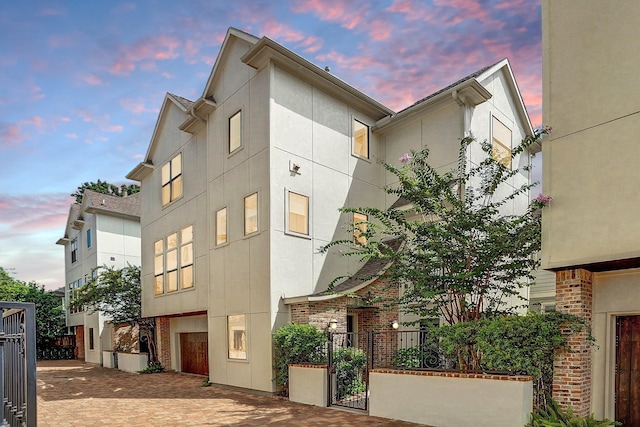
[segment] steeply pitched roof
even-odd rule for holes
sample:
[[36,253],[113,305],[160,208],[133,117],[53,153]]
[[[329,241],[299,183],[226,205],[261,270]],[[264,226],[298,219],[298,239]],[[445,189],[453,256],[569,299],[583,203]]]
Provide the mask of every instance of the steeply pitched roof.
[[85,190],[83,198],[82,209],[88,212],[93,211],[97,212],[110,213],[136,217],[140,217],[141,203],[140,193],[136,193],[125,197],[121,197],[104,194],[89,190]]
[[167,92],[167,95],[174,98],[177,102],[183,106],[185,111],[189,109],[194,103],[194,102],[181,96],[171,93]]

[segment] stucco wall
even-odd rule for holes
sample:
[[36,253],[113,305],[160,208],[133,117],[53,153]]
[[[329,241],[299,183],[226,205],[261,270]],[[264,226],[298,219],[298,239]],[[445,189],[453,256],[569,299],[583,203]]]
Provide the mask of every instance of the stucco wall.
[[326,366],[298,365],[289,365],[289,401],[324,407],[327,407],[327,370]]

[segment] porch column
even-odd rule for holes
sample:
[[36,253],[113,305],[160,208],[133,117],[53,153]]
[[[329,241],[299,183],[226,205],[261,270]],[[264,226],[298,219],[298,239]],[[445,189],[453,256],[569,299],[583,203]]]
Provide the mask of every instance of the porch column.
[[166,370],[171,370],[171,358],[170,335],[170,319],[167,317],[156,317],[156,341],[158,360],[163,365]]
[[582,269],[556,271],[556,310],[583,318],[587,324],[583,331],[570,337],[568,343],[568,349],[557,353],[554,361],[553,398],[564,408],[571,406],[575,414],[586,416],[591,412],[591,344],[589,339],[592,317],[592,272]]

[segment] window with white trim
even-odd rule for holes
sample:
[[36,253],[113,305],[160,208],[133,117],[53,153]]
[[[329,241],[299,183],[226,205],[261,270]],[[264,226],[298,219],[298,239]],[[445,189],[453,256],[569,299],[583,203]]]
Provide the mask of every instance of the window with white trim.
[[92,244],[92,240],[91,229],[87,229],[86,234],[87,248],[91,248]]
[[78,239],[77,237],[72,240],[70,250],[71,248],[71,263],[74,263],[78,261]]
[[240,315],[230,315],[227,317],[228,323],[228,358],[231,359],[247,360],[247,344],[246,315],[242,314]]
[[216,211],[215,218],[216,246],[222,245],[228,243],[227,236],[228,232],[227,223],[227,208],[225,207]]
[[161,192],[162,196],[162,205],[164,206],[181,197],[183,193],[182,176],[182,161],[181,154],[177,154],[173,159],[162,166],[161,172],[162,188]]
[[353,118],[352,130],[353,134],[353,140],[352,153],[357,156],[365,158],[369,158],[369,127],[363,123]]
[[173,233],[162,239],[155,241],[154,246],[154,295],[160,295],[166,293],[174,292],[180,289],[186,289],[194,287],[194,258],[193,235],[193,226],[191,225],[182,229],[178,232]]
[[230,154],[239,149],[242,145],[242,112],[241,110],[232,115],[229,119],[229,152]]
[[258,231],[258,193],[254,193],[244,198],[244,234],[247,235],[254,233]]
[[511,168],[512,144],[512,131],[495,117],[492,117],[492,155],[493,159],[510,169]]
[[295,192],[289,191],[287,193],[287,231],[293,233],[305,235],[309,235],[309,197]]

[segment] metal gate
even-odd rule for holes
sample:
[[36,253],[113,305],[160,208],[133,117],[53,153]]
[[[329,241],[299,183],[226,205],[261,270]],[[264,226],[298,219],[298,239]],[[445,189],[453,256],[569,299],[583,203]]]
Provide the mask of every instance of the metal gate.
[[368,411],[368,397],[369,369],[371,362],[373,332],[364,332],[362,333],[331,333],[328,345],[328,405],[333,406],[338,406]]
[[35,325],[35,305],[31,303],[0,302],[0,307],[3,319],[0,328],[0,372],[0,390],[3,406],[1,426],[26,427],[36,426],[37,420],[36,410],[37,406],[36,395],[36,348]]

